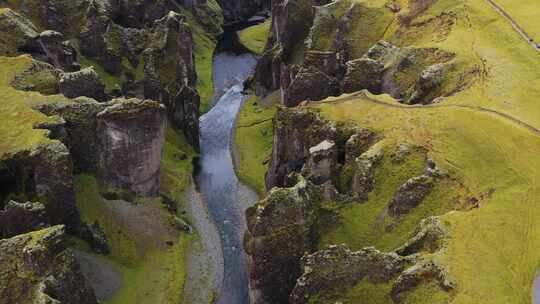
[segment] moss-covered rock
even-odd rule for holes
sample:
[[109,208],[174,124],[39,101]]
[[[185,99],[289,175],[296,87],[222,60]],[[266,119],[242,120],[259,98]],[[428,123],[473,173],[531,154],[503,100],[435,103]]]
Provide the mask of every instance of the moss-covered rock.
[[98,172],[104,192],[117,189],[137,195],[148,196],[154,196],[158,194],[159,188],[160,168],[165,138],[166,116],[165,108],[159,103],[154,101],[133,99],[128,100],[118,99],[111,102],[109,106],[97,114]]
[[23,16],[12,10],[7,8],[0,8],[0,55],[9,56],[14,56],[25,51],[34,51],[38,49],[35,39],[39,34],[34,24]]
[[361,280],[367,280],[374,283],[383,283],[388,282],[399,275],[412,260],[401,257],[394,253],[387,253],[381,252],[372,247],[365,248],[359,251],[355,252],[350,251],[345,245],[334,245],[325,249],[303,257],[302,262],[303,274],[298,280],[290,298],[290,303],[298,304],[311,303],[316,299],[320,301],[328,297],[352,287]]
[[17,236],[12,238],[0,240],[0,289],[0,298],[6,303],[66,303],[97,304],[95,294],[81,273],[79,266],[72,254],[66,248],[66,237],[63,226],[56,226],[42,230]]
[[16,75],[11,84],[14,88],[25,91],[36,91],[46,95],[59,94],[59,83],[62,72],[51,65],[40,61],[33,61],[30,67],[26,70]]
[[245,249],[249,257],[250,285],[253,303],[286,303],[297,279],[301,275],[300,260],[305,252],[309,252],[314,249],[316,237],[314,229],[317,217],[317,210],[320,199],[320,194],[314,186],[300,176],[299,182],[291,188],[277,188],[272,190],[266,198],[246,212],[248,228],[245,238]]
[[89,67],[76,72],[64,73],[60,76],[59,87],[60,92],[65,96],[69,98],[86,97],[93,98],[99,101],[105,101],[109,98],[105,93],[105,86],[98,75],[92,67]]

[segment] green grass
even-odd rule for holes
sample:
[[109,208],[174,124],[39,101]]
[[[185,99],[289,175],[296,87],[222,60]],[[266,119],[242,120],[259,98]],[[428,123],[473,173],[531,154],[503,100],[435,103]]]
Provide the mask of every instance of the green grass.
[[197,154],[186,141],[183,135],[169,126],[166,131],[166,140],[161,165],[161,173],[160,182],[161,192],[177,202],[182,202],[184,192],[191,182],[191,177],[193,170],[192,158]]
[[265,192],[265,187],[264,178],[267,166],[264,162],[268,160],[272,150],[273,135],[272,120],[276,111],[276,99],[279,93],[278,92],[271,95],[264,101],[259,100],[256,96],[251,96],[247,99],[239,113],[235,131],[235,146],[237,157],[235,167],[237,175],[239,179],[254,189],[261,195]]
[[256,54],[261,54],[264,52],[270,29],[271,22],[268,20],[262,23],[248,28],[239,32],[239,38],[241,43],[245,46],[251,51]]
[[[122,215],[122,212],[113,211],[115,202],[105,200],[100,196],[96,179],[90,175],[80,175],[75,178],[77,202],[83,220],[90,223],[97,221],[105,231],[111,247],[111,254],[104,258],[112,263],[123,275],[123,286],[106,304],[142,303],[178,303],[182,297],[183,287],[186,275],[185,267],[186,253],[189,249],[190,242],[193,236],[174,232],[168,228],[167,220],[168,216],[158,199],[145,200],[145,210],[142,215],[144,220],[140,225],[133,222],[141,219],[139,213],[136,219],[125,218],[134,214]],[[170,248],[160,245],[167,240],[174,241],[174,245]],[[150,228],[144,227],[147,220],[155,223]],[[158,231],[152,229],[155,225],[163,227]]]
[[[480,199],[480,208],[469,211],[455,211],[444,214],[443,219],[450,229],[451,237],[447,248],[435,255],[434,259],[447,267],[451,276],[457,283],[457,291],[452,303],[475,303],[486,300],[492,303],[529,303],[532,282],[540,261],[538,254],[540,247],[540,221],[536,221],[540,214],[535,207],[540,196],[537,185],[540,175],[540,158],[536,152],[540,150],[540,136],[504,118],[485,112],[455,107],[413,108],[400,108],[386,97],[380,99],[389,104],[376,104],[360,97],[349,101],[338,101],[331,99],[320,107],[324,116],[334,120],[352,120],[361,125],[373,128],[390,140],[405,140],[428,149],[430,156],[462,184],[466,195]],[[369,242],[390,249],[395,246],[390,239],[373,240]],[[369,221],[371,216],[366,217],[362,214],[357,214],[356,227],[364,226],[360,221]],[[491,188],[496,190],[491,197],[485,195]],[[369,209],[367,214],[377,214]],[[365,245],[360,241],[355,241],[360,245]]]
[[33,106],[54,102],[68,103],[70,101],[64,97],[59,95],[44,96],[36,92],[27,92],[14,89],[10,84],[15,76],[31,67],[32,59],[28,56],[21,56],[17,57],[0,57],[0,65],[2,68],[2,73],[0,73],[0,108],[0,134],[2,134],[2,139],[0,142],[0,160],[8,154],[16,153],[25,150],[30,150],[40,144],[51,141],[46,136],[46,131],[33,128],[35,124],[54,120],[32,109]]
[[[411,177],[423,174],[425,166],[425,155],[420,152],[415,152],[408,156],[403,163],[395,163],[389,155],[393,152],[386,149],[384,158],[375,170],[374,179],[374,189],[368,196],[368,200],[363,203],[350,203],[338,209],[342,219],[339,226],[322,235],[319,247],[323,248],[330,244],[338,244],[345,243],[355,251],[368,246],[374,246],[380,250],[389,251],[397,248],[407,241],[418,226],[421,220],[432,215],[443,214],[449,210],[453,201],[455,188],[450,181],[439,181],[432,191],[424,201],[410,213],[402,219],[394,219],[389,216],[385,216],[386,208],[393,197],[396,190]],[[385,229],[391,225],[394,227],[390,232]],[[388,148],[394,148],[393,144]]]
[[204,28],[196,24],[194,20],[192,23],[193,35],[195,46],[195,53],[196,69],[198,80],[196,88],[200,95],[201,99],[200,112],[204,113],[208,111],[213,100],[214,89],[213,82],[213,61],[214,51],[217,45],[217,42],[215,37],[205,31]]

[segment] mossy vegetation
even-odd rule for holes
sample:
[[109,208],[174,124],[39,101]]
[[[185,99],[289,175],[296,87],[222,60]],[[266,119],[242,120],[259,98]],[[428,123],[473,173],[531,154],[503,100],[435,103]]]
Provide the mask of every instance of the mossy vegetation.
[[255,189],[259,194],[263,194],[265,190],[264,178],[267,168],[267,162],[271,154],[273,138],[273,129],[272,119],[276,112],[276,108],[279,97],[279,92],[277,91],[262,100],[253,95],[249,96],[242,107],[238,116],[235,132],[235,150],[236,154],[235,163],[236,172],[240,180]]
[[[535,181],[539,175],[540,160],[533,151],[540,149],[538,134],[502,116],[479,110],[452,106],[418,107],[401,106],[386,96],[365,98],[359,96],[353,97],[332,98],[318,107],[327,119],[354,121],[361,125],[372,127],[389,140],[405,140],[427,149],[428,153],[436,162],[462,185],[456,189],[441,184],[442,190],[434,191],[419,207],[431,205],[440,209],[447,200],[441,199],[448,195],[462,195],[470,201],[476,201],[479,208],[470,210],[448,212],[443,215],[443,220],[449,229],[451,237],[446,248],[432,257],[445,266],[458,286],[452,303],[470,303],[480,299],[488,299],[493,303],[503,303],[512,298],[515,303],[529,303],[533,279],[538,265],[537,251],[540,245],[536,236],[540,231],[540,227],[534,219],[539,215],[534,207],[536,200]],[[365,214],[354,213],[355,208],[364,208],[368,214],[377,215],[379,210],[369,211],[370,200],[365,205],[351,207],[350,214],[343,213],[346,227],[350,227],[351,231],[364,231],[362,221],[369,221]],[[379,239],[372,239],[369,244],[377,245],[385,249],[394,249],[400,239],[392,233]],[[347,242],[360,246],[367,245],[359,239],[370,239],[370,235],[357,237],[344,232],[334,237],[349,235]],[[347,225],[346,219],[356,217],[356,222]],[[379,174],[385,170],[384,162],[379,169]],[[399,225],[409,226],[405,221]],[[408,216],[414,216],[418,209]],[[370,98],[375,98],[378,102],[373,102]]]
[[38,145],[50,141],[46,136],[47,130],[42,130],[34,129],[34,126],[39,123],[53,121],[54,118],[50,118],[32,109],[32,107],[42,104],[54,102],[67,103],[71,101],[60,95],[52,95],[46,96],[36,92],[28,92],[17,90],[10,85],[16,75],[23,72],[31,67],[32,63],[32,59],[28,56],[21,56],[17,57],[0,57],[0,65],[2,68],[2,73],[0,73],[0,97],[2,101],[0,104],[0,118],[2,122],[0,125],[0,133],[4,139],[0,143],[0,160],[7,154],[12,154],[24,150],[30,150]]
[[185,270],[185,260],[192,236],[175,231],[168,222],[168,213],[162,205],[159,199],[149,199],[142,201],[137,205],[121,201],[107,201],[100,196],[96,179],[90,175],[81,175],[76,177],[77,203],[84,221],[91,223],[98,222],[105,232],[109,241],[112,253],[104,258],[113,264],[123,275],[123,284],[121,289],[110,299],[105,303],[112,304],[135,303],[178,303],[182,296],[183,286],[186,275]]
[[270,29],[271,22],[272,21],[268,20],[255,26],[252,26],[239,32],[239,38],[241,43],[245,46],[252,52],[256,54],[261,54],[264,52]]
[[182,202],[184,192],[191,182],[191,176],[193,169],[193,158],[197,155],[193,149],[186,141],[183,135],[176,131],[169,126],[166,131],[166,140],[161,165],[161,179],[160,181],[161,193],[177,202]]
[[429,216],[443,214],[452,209],[452,205],[456,200],[455,194],[457,189],[451,181],[443,180],[439,181],[425,200],[409,214],[402,218],[394,218],[386,214],[387,208],[394,195],[395,191],[409,179],[424,173],[426,157],[424,153],[416,151],[407,156],[402,162],[396,163],[390,156],[392,152],[389,148],[394,146],[388,146],[381,164],[376,167],[374,177],[374,190],[369,193],[367,201],[362,203],[351,203],[339,206],[331,206],[338,210],[341,218],[339,225],[327,232],[322,234],[319,247],[324,249],[327,245],[344,243],[354,250],[358,250],[364,247],[373,246],[380,250],[387,251],[395,250],[404,243],[413,233],[418,226],[421,220]]

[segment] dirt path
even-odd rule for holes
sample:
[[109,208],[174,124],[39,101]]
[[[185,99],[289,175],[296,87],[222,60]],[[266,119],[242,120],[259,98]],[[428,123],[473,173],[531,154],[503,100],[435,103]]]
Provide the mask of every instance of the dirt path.
[[486,0],[487,3],[496,11],[507,20],[520,35],[525,39],[527,43],[533,47],[536,51],[540,52],[540,44],[535,41],[534,40],[525,30],[525,29],[518,24],[504,9],[492,0]]
[[442,104],[420,105],[416,105],[394,104],[375,99],[368,96],[364,91],[359,91],[361,92],[354,93],[350,96],[333,100],[333,102],[342,102],[360,99],[374,103],[394,108],[411,109],[442,108],[462,108],[488,113],[493,114],[520,126],[540,136],[540,129],[537,128],[523,121],[508,114],[494,110],[478,106],[463,105],[457,104]]

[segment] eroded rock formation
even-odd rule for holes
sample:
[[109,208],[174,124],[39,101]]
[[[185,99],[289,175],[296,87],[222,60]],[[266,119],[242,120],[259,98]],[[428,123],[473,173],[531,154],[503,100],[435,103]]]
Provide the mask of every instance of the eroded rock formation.
[[0,240],[0,292],[0,297],[4,303],[64,303],[97,304],[95,294],[81,273],[79,267],[72,254],[66,248],[66,237],[63,226],[55,226],[50,228],[16,236],[12,238]]
[[165,139],[166,116],[165,108],[157,102],[133,99],[129,100],[116,100],[108,107],[97,115],[98,163],[98,173],[105,192],[118,190],[130,192],[137,195],[150,196],[157,195],[159,188],[160,165]]

